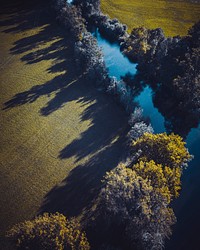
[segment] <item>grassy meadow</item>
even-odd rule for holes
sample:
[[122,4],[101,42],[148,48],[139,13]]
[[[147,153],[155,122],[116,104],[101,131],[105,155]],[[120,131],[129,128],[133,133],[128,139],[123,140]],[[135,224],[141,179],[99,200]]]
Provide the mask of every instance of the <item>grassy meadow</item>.
[[48,6],[48,1],[35,1],[31,3],[15,0],[6,2],[1,6],[0,37],[0,82],[1,86],[0,99],[0,132],[1,136],[0,147],[0,228],[1,239],[0,248],[6,249],[4,235],[6,230],[16,223],[33,218],[36,214],[46,211],[54,212],[59,211],[71,216],[79,217],[90,205],[98,190],[98,185],[106,170],[116,166],[122,154],[124,137],[127,126],[127,119],[122,109],[108,96],[97,91],[94,85],[86,81],[83,76],[77,72],[70,43],[70,35],[59,26]]
[[101,8],[104,13],[109,15],[112,18],[117,18],[124,24],[128,25],[129,31],[136,27],[143,26],[152,29],[160,27],[163,29],[166,36],[174,36],[179,35],[183,36],[187,34],[188,29],[196,22],[200,19],[200,3],[193,3],[189,1],[159,0],[101,0]]

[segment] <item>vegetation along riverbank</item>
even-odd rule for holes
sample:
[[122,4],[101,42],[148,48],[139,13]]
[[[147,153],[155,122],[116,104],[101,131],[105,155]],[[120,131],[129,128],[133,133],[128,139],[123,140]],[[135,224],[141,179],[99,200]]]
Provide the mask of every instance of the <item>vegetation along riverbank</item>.
[[[152,30],[145,28],[135,28],[131,33],[127,32],[127,26],[122,24],[116,19],[112,19],[101,12],[100,0],[74,0],[72,4],[62,0],[56,0],[52,2],[54,10],[43,7],[46,14],[36,25],[40,30],[26,38],[29,27],[23,30],[24,37],[14,43],[15,47],[9,51],[18,55],[17,61],[32,64],[49,60],[49,55],[55,55],[46,69],[51,74],[57,73],[55,77],[41,85],[31,86],[29,90],[22,90],[3,102],[2,115],[6,116],[10,112],[25,105],[31,105],[41,98],[48,98],[47,102],[39,106],[40,119],[55,116],[53,127],[54,135],[49,130],[49,146],[55,145],[55,150],[51,150],[56,167],[47,169],[50,175],[40,183],[41,191],[36,198],[36,204],[31,213],[22,213],[27,221],[12,227],[6,234],[12,245],[20,249],[103,249],[118,249],[159,250],[164,248],[166,239],[170,237],[176,218],[172,208],[172,201],[179,196],[181,188],[181,175],[192,158],[181,135],[185,137],[188,127],[195,124],[186,124],[186,130],[179,128],[179,134],[174,134],[176,127],[173,122],[172,115],[169,117],[170,123],[166,133],[155,134],[149,120],[144,117],[141,108],[134,104],[135,87],[138,81],[148,82],[157,95],[162,91],[175,93],[174,98],[178,100],[186,111],[195,115],[198,124],[199,118],[199,68],[198,63],[200,32],[198,22],[193,26],[185,37],[166,38],[160,28]],[[138,74],[136,78],[127,74],[121,81],[109,76],[102,51],[98,46],[96,39],[87,29],[92,26],[98,29],[111,40],[117,41],[121,49],[131,60],[138,63]],[[41,34],[52,25],[57,27],[54,21],[46,24],[49,14],[62,25],[58,34],[49,32],[45,43]],[[63,137],[59,126],[54,137],[57,116],[67,130],[68,136],[58,141],[68,143],[58,151],[57,134]],[[3,170],[10,182],[9,174],[4,166],[9,166],[14,178],[18,172],[12,170],[13,164],[4,160]],[[58,172],[62,163],[61,177],[65,180],[49,191],[60,179],[54,172]],[[27,48],[32,37],[34,46],[29,53]],[[4,26],[9,25],[10,17],[8,12]],[[21,32],[21,24],[14,28],[14,32]],[[48,46],[50,41],[54,48],[38,47],[43,45]],[[195,94],[189,88],[194,82]],[[62,29],[66,32],[68,39],[62,35]],[[48,185],[47,190],[42,186],[46,181]],[[38,175],[30,168],[32,172],[38,181]],[[14,223],[12,218],[6,227]],[[77,123],[76,134],[72,132]],[[167,75],[161,76],[164,68]],[[66,51],[59,54],[61,47]],[[33,147],[34,157],[38,154]],[[68,123],[68,113],[72,115]],[[37,12],[42,6],[38,3]],[[108,111],[101,110],[103,105]],[[5,146],[8,138],[8,134],[5,138]],[[123,106],[124,112],[117,104]],[[33,200],[29,197],[30,206]],[[39,43],[37,37],[42,38]],[[52,152],[59,152],[56,156]],[[28,13],[25,8],[23,13]],[[2,194],[3,199],[8,199]],[[73,139],[67,140],[73,135]],[[33,166],[38,165],[39,160]],[[56,176],[52,180],[51,175]],[[46,136],[44,142],[46,146]]]

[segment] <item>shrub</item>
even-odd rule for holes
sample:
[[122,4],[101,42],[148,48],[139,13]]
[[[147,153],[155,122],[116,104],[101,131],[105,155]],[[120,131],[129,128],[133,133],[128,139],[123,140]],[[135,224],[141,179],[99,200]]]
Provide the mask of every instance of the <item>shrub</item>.
[[84,16],[87,18],[89,18],[94,15],[99,15],[100,11],[100,0],[74,0],[73,3],[81,8],[83,15]]
[[99,83],[103,84],[108,77],[108,75],[105,64],[103,59],[103,55],[101,49],[98,47],[96,39],[88,32],[85,32],[81,40],[81,41],[76,42],[74,48],[75,57],[78,58],[79,63],[82,65],[78,65],[81,69],[86,71],[89,78],[90,79]]
[[128,135],[130,140],[136,140],[141,137],[144,133],[153,133],[154,131],[150,123],[148,126],[144,121],[140,121],[142,122],[138,122],[134,124],[135,125],[131,127],[131,130],[130,130]]
[[90,250],[89,244],[86,238],[86,235],[80,231],[80,225],[76,222],[71,220],[71,221],[67,220],[65,216],[59,213],[53,214],[44,213],[42,216],[37,216],[34,220],[30,221],[26,221],[22,223],[16,225],[7,233],[7,237],[9,237],[16,245],[17,249],[44,250],[44,249],[49,250]]
[[134,112],[131,114],[129,121],[129,125],[131,126],[135,125],[135,123],[141,122],[143,119],[143,109],[139,107],[140,108],[135,108]]

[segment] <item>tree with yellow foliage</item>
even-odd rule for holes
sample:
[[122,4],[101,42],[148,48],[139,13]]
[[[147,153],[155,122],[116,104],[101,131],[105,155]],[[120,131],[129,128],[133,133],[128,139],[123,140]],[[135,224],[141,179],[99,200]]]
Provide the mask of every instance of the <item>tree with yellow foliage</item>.
[[167,203],[170,203],[171,200],[179,195],[179,191],[181,188],[181,183],[180,179],[181,175],[181,169],[179,168],[171,169],[170,167],[166,166],[163,167],[161,164],[157,164],[152,160],[149,162],[145,162],[141,161],[138,163],[133,165],[132,168],[137,174],[143,178],[148,180],[151,184],[155,191],[156,192],[160,193],[162,196],[166,198]]
[[26,221],[22,223],[16,225],[7,233],[7,237],[11,239],[14,242],[17,249],[40,250],[85,250],[89,250],[90,247],[85,234],[80,231],[80,225],[76,222],[71,220],[71,221],[67,220],[65,216],[59,213],[53,214],[44,213],[42,216],[37,216],[34,220],[30,221]]
[[[154,179],[154,181],[150,181],[151,178],[144,178],[138,174],[139,170],[128,168],[122,163],[113,170],[107,173],[103,180],[104,186],[100,195],[102,206],[100,207],[104,208],[104,214],[107,214],[108,221],[111,221],[111,226],[115,225],[116,220],[126,233],[127,239],[131,245],[131,249],[142,249],[144,250],[163,249],[164,241],[171,233],[171,226],[175,221],[175,217],[172,209],[168,208],[168,204],[164,192],[156,191],[156,178],[159,179],[159,173],[157,177],[153,170],[151,175]],[[152,161],[149,165],[155,166]],[[161,174],[163,179],[165,174]],[[158,185],[162,186],[161,181]],[[140,168],[141,172],[142,168]]]
[[185,145],[186,144],[180,136],[173,133],[169,135],[165,134],[167,133],[154,134],[148,133],[146,133],[143,135],[135,141],[132,142],[132,154],[136,153],[139,151],[140,152],[137,160],[140,161],[148,162],[152,160],[156,163],[160,164],[164,167],[166,166],[171,168],[172,169],[178,168],[182,169],[182,168],[187,166],[188,160],[189,162],[192,158],[192,157],[189,153]]

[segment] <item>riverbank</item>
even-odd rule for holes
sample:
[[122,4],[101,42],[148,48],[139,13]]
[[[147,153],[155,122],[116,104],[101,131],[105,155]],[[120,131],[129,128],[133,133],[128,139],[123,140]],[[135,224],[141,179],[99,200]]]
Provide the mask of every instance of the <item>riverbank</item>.
[[[97,31],[95,36],[97,37],[98,44],[101,46],[104,52],[104,58],[106,65],[109,69],[109,75],[110,77],[115,76],[118,80],[120,79],[120,75],[124,75],[125,72],[126,74],[129,67],[120,70],[120,72],[119,73],[118,67],[120,67],[120,62],[118,66],[118,62],[116,65],[116,61],[122,61],[124,60],[118,60],[122,55],[119,56],[119,47],[115,44],[109,44],[109,42],[103,39]],[[148,90],[147,96],[143,97],[148,100],[144,102],[148,103],[143,106],[147,106],[150,102],[152,107],[148,107],[149,111],[150,112],[147,112],[151,120],[152,118],[155,123],[159,123],[162,119],[161,123],[165,122],[162,116],[159,116],[158,118],[158,114],[161,115],[157,112],[154,111],[156,110],[153,106],[151,92],[150,94]],[[130,94],[132,97],[131,99],[133,100],[132,91],[129,92],[129,88],[121,82],[122,83],[116,83],[116,84],[118,91],[118,95],[124,98],[126,102]],[[106,23],[108,24],[108,29],[113,32],[115,32],[115,28],[120,27],[120,23],[119,26],[116,20],[110,20]],[[133,70],[135,75],[135,65],[130,63],[130,73],[132,73],[131,67]],[[82,42],[84,44],[80,38],[80,46]],[[98,23],[98,21],[97,22],[101,27],[101,22]],[[119,91],[120,87],[122,91],[120,93]],[[140,100],[140,96],[136,99]],[[112,51],[113,52],[109,55],[110,51]],[[157,128],[158,127],[162,127],[158,124]],[[87,12],[83,12],[86,14],[87,16]],[[134,85],[134,82],[131,83]],[[130,105],[133,103],[129,103]],[[96,20],[98,20],[98,17],[97,18]],[[102,25],[104,25],[103,22]],[[103,15],[102,18],[103,20]],[[112,55],[114,54],[115,56]],[[123,62],[122,63],[123,66]]]
[[[27,90],[20,91],[17,95],[13,92],[13,96],[4,101],[3,110],[12,114],[11,110],[17,109],[22,111],[22,107],[27,106],[27,111],[35,103],[45,99],[45,104],[41,102],[42,107],[37,107],[41,116],[49,123],[49,117],[54,117],[55,121],[59,117],[65,124],[67,128],[76,124],[75,128],[79,131],[76,138],[60,150],[57,158],[65,160],[73,158],[73,164],[82,161],[86,157],[86,163],[72,170],[62,183],[46,194],[44,201],[38,212],[48,211],[53,212],[57,211],[64,212],[70,216],[80,216],[82,212],[90,206],[93,199],[98,192],[98,184],[104,173],[111,168],[117,163],[112,157],[114,152],[118,154],[118,161],[122,152],[118,149],[123,149],[122,145],[124,141],[124,131],[126,131],[126,124],[123,129],[119,128],[119,134],[123,136],[117,136],[111,129],[113,121],[109,121],[110,125],[108,133],[104,139],[105,126],[102,131],[102,124],[111,118],[102,108],[102,104],[107,110],[113,102],[109,99],[109,106],[105,105],[105,100],[99,102],[99,95],[106,96],[95,91],[92,81],[91,85],[82,74],[78,74],[78,71],[72,71],[75,67],[74,61],[71,60],[73,57],[72,49],[68,39],[62,43],[57,43],[58,33],[55,40],[56,46],[46,50],[41,47],[45,44],[49,46],[53,29],[50,29],[51,33],[47,33],[47,41],[44,43],[44,37],[42,32],[35,39],[35,35],[32,43],[34,47],[30,49],[29,44],[31,35],[27,40],[22,39],[23,44],[14,42],[15,47],[11,50],[13,54],[22,54],[20,60],[24,63],[23,66],[27,64],[32,65],[38,65],[39,62],[51,60],[46,55],[53,56],[53,69],[48,66],[46,70],[52,74],[58,72],[62,75],[56,75],[60,81],[52,81],[42,84],[34,86]],[[47,146],[54,144],[55,137],[60,133],[61,125],[54,121],[52,131],[55,135],[48,140]],[[75,111],[79,110],[76,105],[78,104],[87,109],[79,112],[78,118],[74,118],[73,107],[68,104],[74,105]],[[68,122],[68,118],[62,116],[60,112],[58,116],[58,110],[67,111],[72,119],[72,123]],[[83,120],[88,122],[87,127],[83,132],[78,129]],[[36,170],[38,162],[43,166],[43,154],[40,160],[37,159],[37,164],[34,165]],[[79,44],[79,48],[87,49],[82,39]],[[37,27],[39,18],[37,14],[33,22]],[[116,83],[115,87],[118,92],[123,85]],[[126,100],[126,95],[123,94],[126,89],[122,88],[121,96]],[[111,167],[98,169],[102,163]],[[67,139],[71,139],[72,129],[67,135]],[[21,169],[18,167],[17,172],[12,175],[16,177]],[[56,142],[55,148],[61,142],[63,138]],[[88,33],[84,38],[92,40]],[[22,126],[24,124],[19,122],[20,118],[15,121]],[[30,129],[35,125],[32,119]],[[100,141],[95,135],[101,134]],[[121,118],[116,112],[116,120]],[[43,145],[42,152],[46,150],[45,145]],[[89,75],[94,76],[93,71],[91,71]],[[113,144],[117,146],[113,152]],[[39,139],[33,138],[38,144]],[[102,110],[102,120],[99,118]],[[47,28],[42,26],[43,32]],[[29,153],[29,149],[22,152]],[[56,158],[54,152],[51,157]],[[54,67],[58,62],[58,68]],[[17,160],[16,165],[20,159],[16,158]],[[63,47],[67,50],[63,52]],[[112,109],[116,111],[114,105]],[[43,123],[42,118],[39,123]],[[32,146],[32,141],[28,141]],[[37,42],[38,37],[41,41]],[[27,53],[28,49],[32,52]],[[43,138],[44,143],[47,140]],[[95,142],[92,140],[95,136]],[[86,142],[87,148],[84,148]],[[34,157],[38,154],[35,152]],[[44,98],[48,97],[48,101]],[[69,107],[65,110],[65,106]],[[19,137],[24,134],[22,132]],[[17,148],[17,152],[21,151]],[[37,13],[40,12],[37,8]],[[66,57],[68,58],[65,64]],[[69,208],[68,204],[72,205]],[[8,65],[12,67],[7,61]],[[17,129],[20,131],[21,127]],[[80,187],[76,185],[79,183]]]
[[[58,25],[53,14],[50,9],[47,2],[5,1],[1,9],[1,73],[0,77],[1,83],[1,92],[0,96],[1,106],[1,150],[0,154],[1,160],[0,194],[1,204],[0,211],[1,217],[0,228],[2,236],[9,227],[18,222],[33,218],[40,210],[51,211],[58,211],[63,209],[62,202],[67,203],[65,208],[70,216],[80,216],[83,210],[86,210],[98,189],[98,184],[106,170],[116,166],[124,150],[123,144],[127,123],[127,118],[122,109],[108,96],[97,91],[93,84],[85,80],[83,75],[77,73],[70,42],[69,34]],[[0,245],[4,247],[4,238]]]

